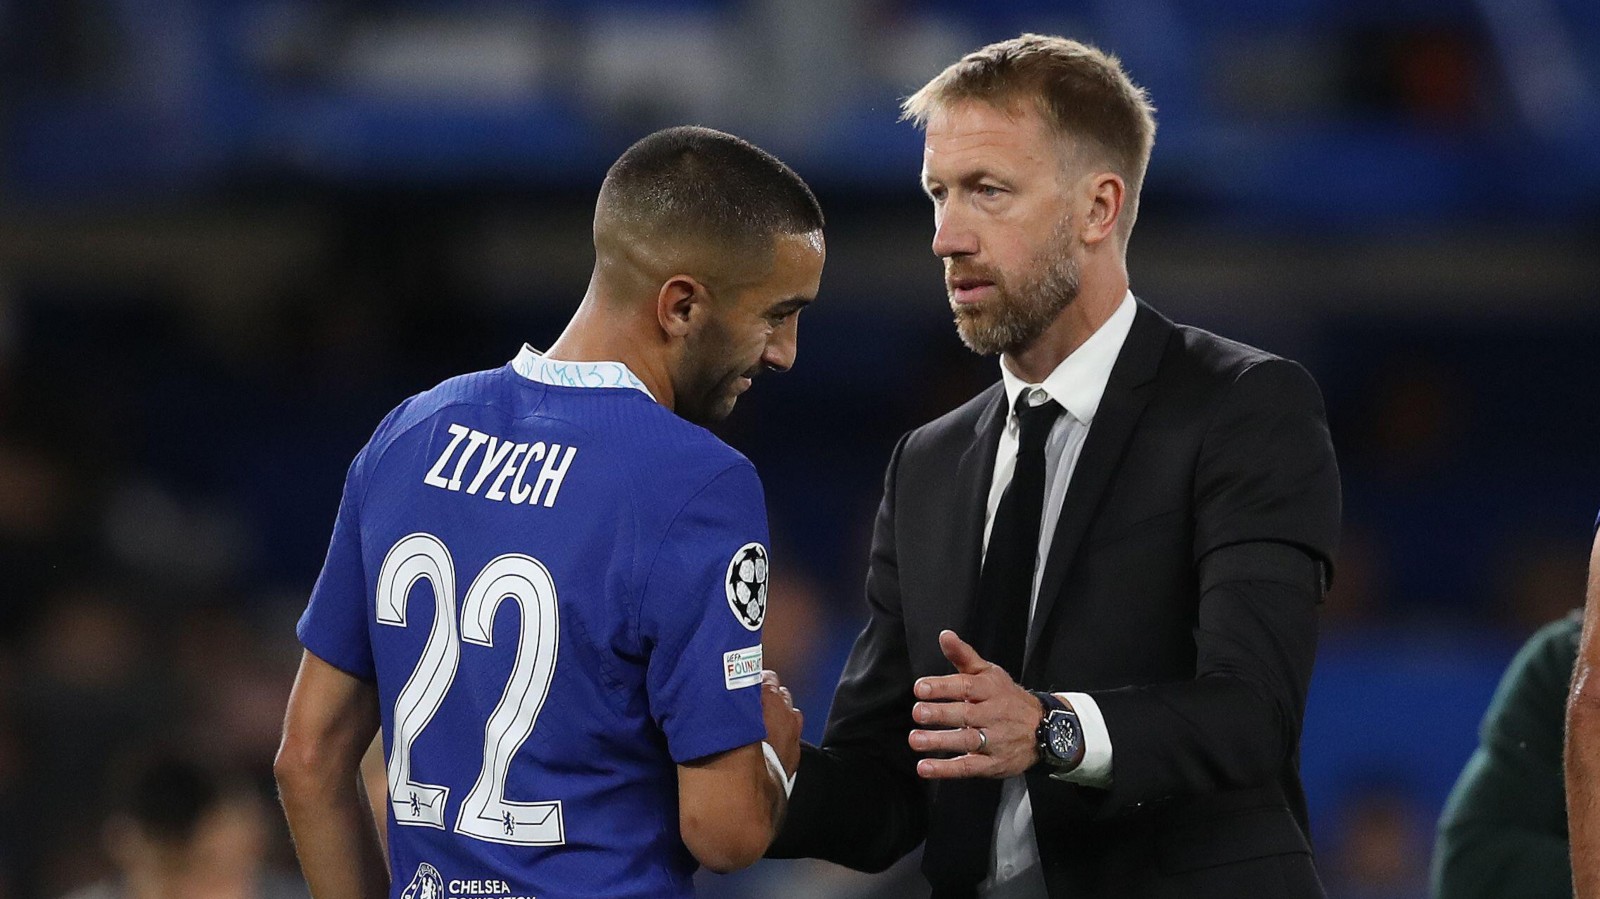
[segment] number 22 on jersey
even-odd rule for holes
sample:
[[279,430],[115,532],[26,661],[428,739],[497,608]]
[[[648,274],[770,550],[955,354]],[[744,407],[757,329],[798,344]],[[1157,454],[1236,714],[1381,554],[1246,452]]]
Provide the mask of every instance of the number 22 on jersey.
[[515,600],[520,612],[516,660],[507,685],[484,728],[483,762],[478,776],[460,807],[453,830],[474,839],[514,845],[558,845],[564,843],[561,802],[515,802],[505,799],[506,776],[513,757],[532,732],[551,685],[559,643],[556,589],[548,570],[537,559],[521,554],[504,554],[490,561],[467,588],[457,627],[455,568],[447,547],[434,535],[416,532],[399,540],[385,557],[377,582],[376,619],[382,625],[407,627],[406,601],[417,581],[428,580],[435,597],[434,616],[424,650],[395,702],[391,753],[387,761],[389,800],[397,824],[444,829],[450,786],[417,782],[411,772],[411,748],[441,705],[457,673],[465,642],[492,648],[494,615],[505,599]]

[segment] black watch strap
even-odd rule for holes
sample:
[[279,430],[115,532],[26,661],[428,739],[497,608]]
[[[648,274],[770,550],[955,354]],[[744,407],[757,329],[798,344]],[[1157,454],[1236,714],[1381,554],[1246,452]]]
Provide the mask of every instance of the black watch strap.
[[1036,747],[1041,765],[1053,772],[1063,772],[1072,770],[1082,763],[1085,752],[1084,740],[1078,716],[1066,703],[1053,694],[1041,691],[1029,691],[1043,707],[1043,717],[1036,733]]
[[1053,710],[1070,711],[1067,705],[1058,697],[1051,693],[1043,691],[1028,691],[1041,703],[1044,712],[1047,716]]

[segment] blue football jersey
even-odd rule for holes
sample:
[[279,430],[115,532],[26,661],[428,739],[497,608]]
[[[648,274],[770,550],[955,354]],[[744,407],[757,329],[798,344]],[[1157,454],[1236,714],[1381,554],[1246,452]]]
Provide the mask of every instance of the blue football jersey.
[[557,363],[526,349],[506,367],[454,378],[406,401],[387,417],[350,467],[327,558],[297,631],[304,646],[321,659],[378,687],[388,777],[391,896],[406,899],[457,897],[663,897],[691,895],[695,862],[679,835],[676,764],[760,741],[765,735],[760,703],[761,631],[767,603],[768,537],[762,488],[751,463],[716,437],[663,408],[620,363]]

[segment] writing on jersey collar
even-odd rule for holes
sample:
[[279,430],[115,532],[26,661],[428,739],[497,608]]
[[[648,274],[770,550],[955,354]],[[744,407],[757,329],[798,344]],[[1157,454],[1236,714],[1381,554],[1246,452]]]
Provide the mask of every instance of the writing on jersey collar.
[[511,364],[516,373],[532,381],[556,386],[600,388],[635,388],[655,400],[653,395],[640,379],[622,363],[613,361],[577,362],[551,359],[525,343]]

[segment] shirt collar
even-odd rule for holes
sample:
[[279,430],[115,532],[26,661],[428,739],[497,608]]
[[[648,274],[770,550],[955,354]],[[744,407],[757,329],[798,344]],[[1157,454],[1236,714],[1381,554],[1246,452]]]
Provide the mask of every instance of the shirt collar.
[[525,343],[511,364],[516,373],[532,381],[554,386],[604,388],[634,388],[655,400],[654,396],[639,378],[623,363],[610,361],[576,362],[551,359]]
[[[1101,401],[1113,367],[1131,329],[1138,307],[1130,290],[1106,322],[1081,345],[1069,355],[1039,384],[1030,384],[1013,374],[1002,360],[1000,367],[1009,410],[1014,410],[1019,395],[1030,389],[1040,391],[1063,406],[1066,412],[1085,425],[1090,425]],[[1030,404],[1035,405],[1044,400],[1030,396]]]

